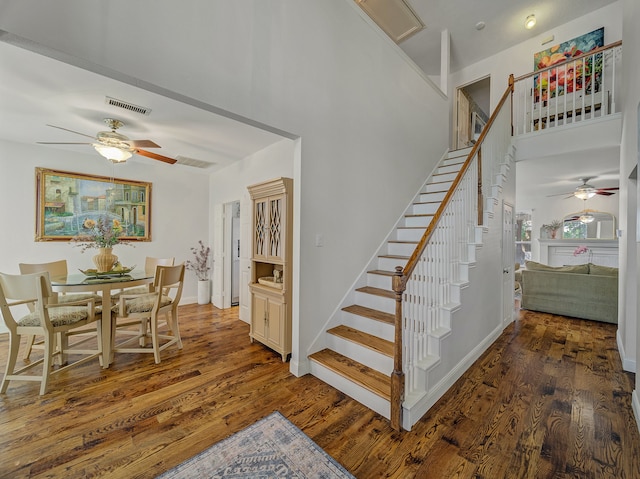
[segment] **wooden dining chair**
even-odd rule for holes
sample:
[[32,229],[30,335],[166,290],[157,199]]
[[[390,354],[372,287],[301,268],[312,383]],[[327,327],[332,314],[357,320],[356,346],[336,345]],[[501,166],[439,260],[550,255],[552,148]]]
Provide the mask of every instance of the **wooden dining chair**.
[[[5,393],[11,381],[40,381],[40,396],[46,393],[50,377],[98,357],[102,363],[101,316],[95,309],[95,301],[91,298],[80,301],[61,303],[56,303],[57,295],[52,290],[48,272],[30,274],[16,275],[0,273],[0,309],[5,324],[9,332],[9,355],[4,376],[0,388],[0,393]],[[43,336],[44,357],[28,364],[20,369],[16,369],[21,336]],[[77,333],[78,329],[94,324],[94,337],[85,337],[70,347],[69,338]],[[96,349],[84,349],[76,347],[93,338],[97,341]],[[42,373],[38,375],[22,374],[42,363]],[[53,358],[60,355],[62,367],[52,370]],[[67,365],[69,355],[80,355],[85,356]],[[24,308],[25,304],[33,304],[33,310],[26,315]],[[53,337],[57,335],[59,339],[56,346]],[[81,333],[86,336],[87,332],[84,328]]]
[[[29,274],[43,272],[49,272],[49,277],[66,276],[68,273],[67,261],[65,259],[56,261],[44,263],[19,263],[19,269],[21,274]],[[58,293],[57,302],[62,303],[88,300],[92,298],[97,305],[101,304],[101,296],[91,292],[85,293],[72,293],[68,294],[62,293]],[[43,345],[42,341],[36,344],[35,338],[33,336],[25,338],[27,346],[24,352],[24,359],[28,359],[33,347],[41,349]]]
[[[182,292],[184,277],[184,264],[173,266],[157,266],[152,291],[142,294],[121,294],[117,303],[112,309],[112,353],[153,353],[156,364],[161,362],[160,352],[175,343],[179,350],[183,348],[178,325],[178,306]],[[121,333],[131,337],[116,345],[116,333]],[[151,347],[147,347],[147,339],[151,339]],[[129,328],[136,327],[135,331]],[[138,346],[132,347],[136,342]]]
[[[147,257],[145,258],[145,273],[151,276],[156,274],[156,266],[174,266],[175,258],[163,258]],[[148,286],[138,286],[140,287],[126,288],[121,290],[111,296],[114,302],[118,300],[120,294],[141,294],[148,293],[150,290]]]

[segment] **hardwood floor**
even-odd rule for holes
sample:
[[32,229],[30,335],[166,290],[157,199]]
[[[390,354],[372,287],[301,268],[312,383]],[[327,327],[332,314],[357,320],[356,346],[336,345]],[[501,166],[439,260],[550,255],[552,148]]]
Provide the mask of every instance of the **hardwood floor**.
[[[180,308],[184,350],[167,349],[159,366],[154,364],[152,355],[118,355],[109,370],[102,370],[95,361],[53,378],[49,394],[38,396],[38,383],[12,382],[6,394],[0,396],[0,477],[109,478],[151,478],[274,411],[278,410],[359,479],[390,477],[399,478],[640,478],[640,438],[630,405],[634,375],[622,371],[615,340],[616,326],[523,311],[519,321],[515,322],[410,432],[395,433],[385,419],[312,376],[293,377],[278,354],[248,339],[249,326],[237,319],[237,309],[222,311],[209,306],[188,305]],[[4,371],[8,343],[6,335],[0,336],[0,371]]]

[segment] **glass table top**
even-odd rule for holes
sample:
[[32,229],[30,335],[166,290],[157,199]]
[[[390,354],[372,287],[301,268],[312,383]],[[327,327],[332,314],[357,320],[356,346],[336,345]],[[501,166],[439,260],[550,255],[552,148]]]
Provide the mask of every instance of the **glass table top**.
[[123,274],[108,274],[96,276],[90,276],[80,273],[69,274],[65,276],[58,276],[52,277],[50,278],[52,286],[70,286],[88,284],[121,283],[153,278],[153,274],[147,274],[145,271],[136,270]]

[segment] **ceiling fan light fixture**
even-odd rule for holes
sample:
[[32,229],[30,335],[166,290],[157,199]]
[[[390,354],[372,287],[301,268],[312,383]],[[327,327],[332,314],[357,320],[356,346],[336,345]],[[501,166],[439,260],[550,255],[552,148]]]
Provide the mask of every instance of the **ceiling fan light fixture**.
[[580,214],[579,220],[583,223],[587,224],[593,222],[594,220],[594,216],[587,212],[586,212],[581,215]]
[[596,189],[590,186],[584,186],[578,187],[574,193],[574,196],[582,200],[586,200],[591,198],[596,195]]
[[111,146],[107,146],[99,144],[93,144],[94,148],[99,154],[113,163],[123,163],[127,161],[132,155],[132,153],[126,150]]
[[534,14],[531,14],[526,17],[525,23],[524,25],[526,29],[532,29],[536,24],[536,19]]

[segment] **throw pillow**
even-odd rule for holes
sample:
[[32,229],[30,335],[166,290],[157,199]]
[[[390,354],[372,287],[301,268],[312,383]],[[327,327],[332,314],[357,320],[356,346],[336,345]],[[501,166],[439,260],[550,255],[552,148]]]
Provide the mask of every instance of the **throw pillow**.
[[563,266],[555,267],[531,261],[525,261],[526,269],[534,271],[542,271],[564,273],[585,274],[589,273],[589,264]]
[[595,275],[610,276],[618,276],[618,268],[599,265],[594,265],[596,264],[589,263],[589,274]]

